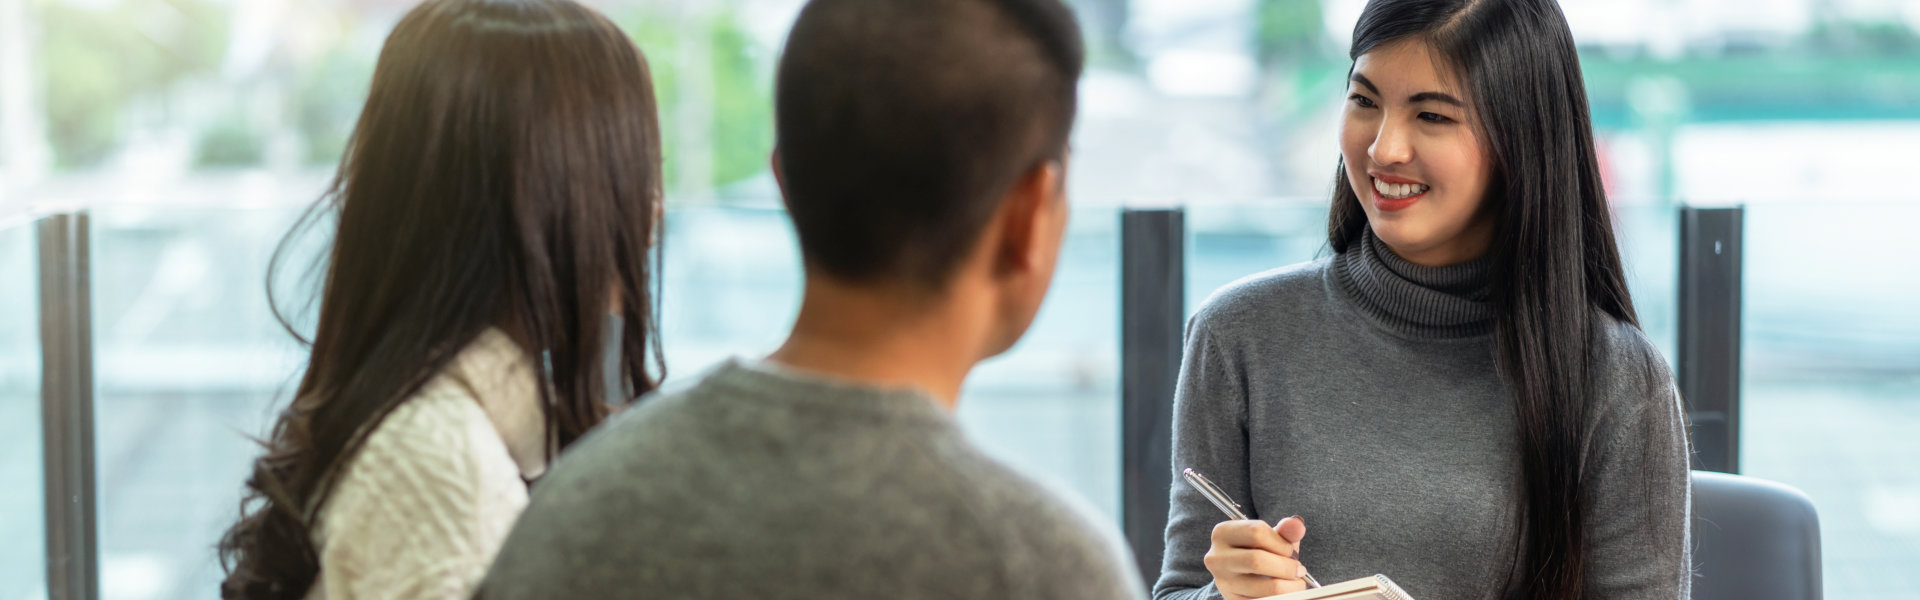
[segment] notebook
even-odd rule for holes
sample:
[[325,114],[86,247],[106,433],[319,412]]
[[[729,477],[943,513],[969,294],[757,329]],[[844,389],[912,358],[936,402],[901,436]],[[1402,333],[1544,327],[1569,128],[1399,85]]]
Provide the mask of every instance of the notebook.
[[1258,600],[1414,600],[1409,594],[1400,588],[1384,575],[1371,576],[1303,591],[1263,598]]

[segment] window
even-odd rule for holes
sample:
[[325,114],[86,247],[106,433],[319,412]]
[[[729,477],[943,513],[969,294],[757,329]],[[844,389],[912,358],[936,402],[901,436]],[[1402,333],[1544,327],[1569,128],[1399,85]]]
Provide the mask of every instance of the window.
[[[302,352],[273,319],[263,294],[267,260],[296,215],[324,189],[361,105],[381,41],[412,0],[0,0],[0,315],[0,497],[0,599],[44,593],[36,268],[31,218],[78,205],[91,211],[101,589],[111,599],[204,598],[221,575],[210,547],[232,518],[255,443],[296,383]],[[1678,205],[1747,205],[1742,470],[1803,488],[1822,511],[1829,596],[1866,596],[1866,582],[1910,578],[1872,591],[1920,590],[1920,516],[1920,446],[1905,432],[1920,429],[1920,271],[1909,264],[1920,243],[1899,228],[1920,219],[1920,194],[1896,184],[1920,130],[1920,10],[1898,0],[1722,2],[1703,0],[1565,0],[1582,56],[1605,171],[1634,293],[1649,335],[1674,355]],[[1090,49],[1069,186],[1075,213],[1052,294],[1025,341],[969,379],[958,418],[988,450],[1087,498],[1109,517],[1120,516],[1118,209],[1138,202],[1187,206],[1187,311],[1228,281],[1324,253],[1324,222],[1349,32],[1362,0],[1075,0]],[[775,55],[801,0],[589,0],[628,29],[652,61],[665,129],[669,196],[662,325],[671,378],[691,377],[722,358],[768,351],[779,343],[799,301],[799,261],[766,164],[772,144],[771,85]],[[297,324],[308,310],[292,279],[278,283]]]

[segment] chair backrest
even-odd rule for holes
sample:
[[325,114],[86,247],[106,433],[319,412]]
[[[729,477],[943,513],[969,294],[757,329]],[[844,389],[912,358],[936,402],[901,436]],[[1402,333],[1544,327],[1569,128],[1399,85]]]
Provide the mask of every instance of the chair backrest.
[[1818,516],[1810,500],[1800,490],[1781,484],[1750,477],[1703,471],[1693,471],[1693,530],[1695,571],[1692,598],[1696,600],[1724,600],[1764,598],[1786,600],[1819,600],[1823,596]]

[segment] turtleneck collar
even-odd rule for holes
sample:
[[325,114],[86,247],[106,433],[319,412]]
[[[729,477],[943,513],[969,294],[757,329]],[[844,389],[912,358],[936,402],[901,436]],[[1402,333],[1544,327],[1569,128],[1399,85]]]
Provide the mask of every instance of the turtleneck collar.
[[1490,267],[1486,258],[1444,267],[1426,267],[1410,263],[1394,253],[1366,227],[1360,239],[1334,258],[1331,268],[1340,287],[1350,296],[1361,311],[1389,329],[1413,338],[1434,339],[1472,337],[1490,333],[1493,328],[1493,314],[1487,291]]

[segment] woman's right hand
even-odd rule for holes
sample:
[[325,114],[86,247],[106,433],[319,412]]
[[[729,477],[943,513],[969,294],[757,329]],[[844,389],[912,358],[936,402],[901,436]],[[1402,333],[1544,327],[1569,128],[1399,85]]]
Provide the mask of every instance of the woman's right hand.
[[1214,578],[1216,587],[1225,600],[1247,600],[1303,590],[1307,588],[1304,578],[1305,570],[1297,560],[1299,544],[1305,533],[1304,522],[1298,517],[1290,517],[1271,527],[1259,520],[1222,521],[1212,530],[1211,547],[1203,562]]

